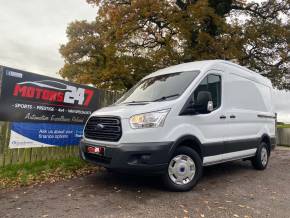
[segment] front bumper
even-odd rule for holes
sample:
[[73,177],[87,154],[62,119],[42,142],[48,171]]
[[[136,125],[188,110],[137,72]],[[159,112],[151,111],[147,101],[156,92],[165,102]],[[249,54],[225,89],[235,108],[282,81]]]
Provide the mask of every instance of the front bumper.
[[[80,155],[83,160],[102,166],[107,168],[126,172],[131,171],[145,173],[143,172],[154,173],[163,172],[166,170],[167,166],[170,156],[173,142],[161,142],[139,143],[130,143],[115,145],[102,145],[102,144],[84,140],[80,141]],[[86,146],[100,146],[105,147],[105,154],[103,155],[91,154],[86,152]]]

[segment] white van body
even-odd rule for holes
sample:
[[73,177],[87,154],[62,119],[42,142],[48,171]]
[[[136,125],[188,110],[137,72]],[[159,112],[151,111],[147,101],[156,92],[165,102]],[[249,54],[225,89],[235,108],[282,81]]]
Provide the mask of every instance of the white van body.
[[[275,144],[275,114],[272,101],[272,86],[270,80],[246,68],[228,61],[220,60],[209,60],[180,64],[156,71],[141,80],[138,84],[153,78],[161,78],[166,75],[165,81],[172,75],[174,77],[177,72],[186,72],[186,76],[192,72],[196,75],[181,94],[175,97],[162,98],[156,101],[137,101],[127,102],[122,99],[115,104],[96,111],[91,115],[86,125],[81,143],[81,157],[86,160],[112,169],[127,170],[168,171],[168,165],[175,150],[180,146],[187,146],[193,149],[200,157],[203,166],[229,161],[255,157],[261,141],[267,144],[268,155]],[[185,113],[184,111],[189,103],[197,100],[199,93],[193,94],[200,89],[206,97],[208,92],[210,96],[209,112],[201,113]],[[98,134],[98,130],[102,132],[102,127],[106,128],[106,118],[117,118],[120,122],[120,137],[111,141],[106,135],[110,135],[110,131],[105,132],[105,136],[99,137],[94,137],[94,133]],[[162,125],[155,127],[149,126],[154,124],[136,124],[137,128],[132,127],[132,122],[144,121],[145,117],[134,117],[135,115],[146,114],[151,112],[157,112],[165,116]],[[101,147],[102,154],[87,153],[87,146]],[[148,119],[154,119],[160,115],[151,114]],[[91,121],[95,116],[95,123]],[[138,91],[142,94],[142,88]],[[154,96],[158,94],[152,92]],[[97,124],[101,124],[94,129]],[[100,152],[97,148],[96,153]]]

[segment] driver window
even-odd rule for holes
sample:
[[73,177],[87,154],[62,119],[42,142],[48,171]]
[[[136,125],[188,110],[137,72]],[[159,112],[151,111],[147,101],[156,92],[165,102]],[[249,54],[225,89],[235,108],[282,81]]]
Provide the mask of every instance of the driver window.
[[204,78],[196,89],[193,94],[193,102],[196,102],[197,97],[199,92],[202,91],[206,91],[210,92],[212,97],[213,105],[214,110],[218,108],[221,104],[221,76],[213,74],[209,74]]

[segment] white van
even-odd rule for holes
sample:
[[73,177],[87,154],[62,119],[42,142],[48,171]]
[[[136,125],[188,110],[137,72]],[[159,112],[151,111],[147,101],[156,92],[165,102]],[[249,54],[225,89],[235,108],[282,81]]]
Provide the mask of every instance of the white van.
[[180,191],[185,191],[195,187],[202,174],[203,166],[211,165],[240,159],[251,160],[254,168],[261,170],[266,169],[269,159],[270,153],[275,144],[275,115],[272,100],[272,85],[268,79],[246,68],[230,62],[221,60],[210,60],[181,64],[156,71],[143,79],[138,83],[114,104],[96,111],[89,117],[84,130],[84,136],[80,145],[80,152],[83,159],[116,171],[162,173],[162,178],[169,189]]

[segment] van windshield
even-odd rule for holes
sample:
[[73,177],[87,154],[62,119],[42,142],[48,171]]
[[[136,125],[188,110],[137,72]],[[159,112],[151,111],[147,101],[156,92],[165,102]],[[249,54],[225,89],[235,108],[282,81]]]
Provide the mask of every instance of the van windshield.
[[200,71],[185,71],[183,72],[179,72],[161,75],[142,80],[120,98],[115,104],[127,103],[150,102],[156,101],[171,100],[178,98],[186,89],[198,75]]

